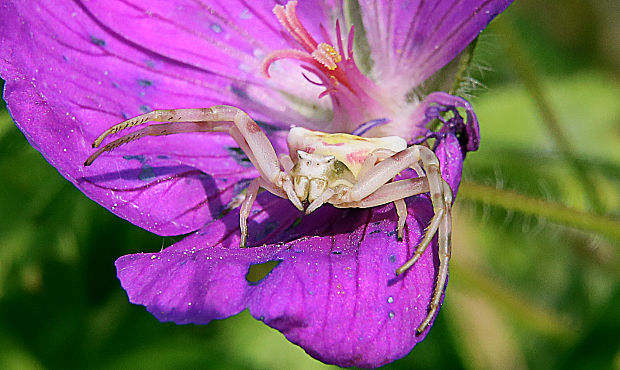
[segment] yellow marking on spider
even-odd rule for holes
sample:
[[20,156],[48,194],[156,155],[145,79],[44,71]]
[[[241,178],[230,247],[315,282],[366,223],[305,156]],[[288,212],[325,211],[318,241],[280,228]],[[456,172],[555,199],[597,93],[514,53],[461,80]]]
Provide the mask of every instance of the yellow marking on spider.
[[407,148],[407,142],[402,138],[397,136],[393,136],[377,138],[367,138],[344,133],[327,133],[314,131],[299,127],[293,127],[289,134],[289,140],[296,143],[297,147],[302,148],[313,153],[324,155],[333,155],[337,160],[341,162],[357,177],[367,156],[374,151],[380,149],[387,149],[395,152],[399,152]]

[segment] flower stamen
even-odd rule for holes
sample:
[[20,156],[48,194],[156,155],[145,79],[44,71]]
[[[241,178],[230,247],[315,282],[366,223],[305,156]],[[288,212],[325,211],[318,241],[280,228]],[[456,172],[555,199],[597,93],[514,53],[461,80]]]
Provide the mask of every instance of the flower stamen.
[[341,62],[342,58],[336,49],[332,46],[326,43],[322,43],[318,45],[317,49],[312,52],[312,57],[317,61],[327,68],[328,70],[332,71],[337,68],[337,63]]
[[297,1],[290,1],[285,5],[275,5],[273,12],[283,27],[292,37],[295,41],[301,45],[305,52],[298,50],[278,50],[268,55],[263,62],[262,69],[265,75],[269,76],[268,70],[270,65],[277,60],[287,58],[291,58],[307,62],[315,65],[324,67],[329,71],[335,71],[338,63],[342,61],[342,57],[335,47],[325,42],[318,43],[307,30],[303,25],[299,19],[296,12]]

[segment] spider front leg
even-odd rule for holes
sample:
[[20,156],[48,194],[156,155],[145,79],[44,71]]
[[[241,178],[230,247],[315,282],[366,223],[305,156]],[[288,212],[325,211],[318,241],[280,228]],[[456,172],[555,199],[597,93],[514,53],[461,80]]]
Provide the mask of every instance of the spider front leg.
[[445,209],[445,213],[439,227],[438,234],[439,243],[438,244],[438,251],[440,264],[437,274],[437,280],[430,305],[429,311],[424,321],[420,324],[416,330],[417,334],[422,333],[427,327],[439,308],[441,297],[446,285],[448,276],[449,263],[451,255],[451,213],[452,193],[448,184],[444,182],[444,189],[445,201],[447,205]]
[[[418,334],[425,330],[437,311],[441,297],[447,280],[449,259],[451,248],[450,244],[452,192],[448,185],[441,177],[439,161],[434,153],[426,146],[414,145],[383,160],[367,171],[347,194],[346,202],[335,206],[340,207],[347,205],[361,207],[368,207],[391,202],[402,201],[405,197],[429,191],[434,214],[423,238],[411,259],[396,270],[397,275],[404,273],[415,263],[424,252],[436,233],[438,234],[438,244],[440,264],[437,279],[428,314],[416,330]],[[417,168],[417,163],[421,163],[427,175],[423,178],[402,180],[390,183],[395,176],[406,168]],[[403,216],[402,204],[396,204],[400,222]],[[409,184],[414,185],[409,190],[404,187]]]
[[265,179],[271,182],[276,181],[280,171],[278,160],[271,142],[260,128],[246,113],[239,109],[231,106],[220,105],[207,108],[182,109],[164,110],[156,110],[130,119],[113,126],[101,134],[93,143],[93,148],[97,148],[106,137],[126,129],[144,124],[151,121],[156,122],[171,122],[164,124],[153,124],[113,141],[101,148],[87,159],[85,166],[92,164],[97,157],[105,152],[113,150],[121,145],[134,141],[146,136],[159,136],[195,132],[228,132],[248,157],[252,163]]
[[240,213],[241,245],[244,246],[247,235],[247,219],[250,210],[260,186],[281,197],[290,199],[297,208],[304,209],[301,203],[295,195],[290,177],[280,169],[280,163],[271,142],[257,124],[246,113],[239,109],[231,106],[220,105],[207,108],[163,110],[158,110],[138,116],[120,123],[108,129],[94,141],[93,147],[97,148],[106,137],[131,127],[142,125],[150,121],[170,123],[153,124],[114,140],[98,150],[86,160],[85,166],[89,166],[103,153],[114,150],[121,145],[134,141],[147,136],[158,136],[196,132],[228,132],[240,147],[260,174],[260,178],[252,182]]

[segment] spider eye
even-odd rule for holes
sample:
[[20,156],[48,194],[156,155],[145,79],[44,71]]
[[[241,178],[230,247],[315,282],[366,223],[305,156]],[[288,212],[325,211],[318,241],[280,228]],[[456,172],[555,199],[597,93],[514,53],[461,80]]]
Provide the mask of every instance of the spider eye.
[[307,154],[301,150],[297,150],[297,154],[299,159],[304,159],[306,158],[305,154]]

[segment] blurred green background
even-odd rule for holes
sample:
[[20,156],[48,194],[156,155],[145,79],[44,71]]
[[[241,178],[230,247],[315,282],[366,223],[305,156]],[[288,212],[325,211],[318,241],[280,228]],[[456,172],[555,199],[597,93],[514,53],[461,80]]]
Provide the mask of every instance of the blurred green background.
[[[472,99],[481,123],[482,143],[480,150],[467,157],[464,182],[455,206],[451,273],[445,303],[428,337],[405,358],[385,367],[390,368],[459,368],[478,369],[535,368],[620,368],[620,297],[619,282],[620,208],[620,6],[618,1],[557,0],[553,1],[520,0],[497,19],[479,41],[471,76],[477,80]],[[284,339],[281,334],[252,319],[246,312],[233,318],[203,326],[181,326],[160,323],[142,307],[131,305],[116,279],[113,262],[121,255],[142,251],[155,251],[176,241],[172,238],[159,237],[133,226],[90,201],[63,178],[26,141],[2,107],[0,119],[0,369],[57,368],[327,368]]]

